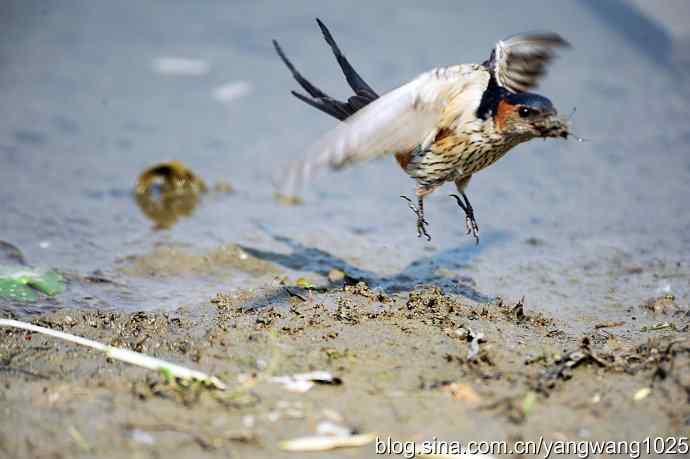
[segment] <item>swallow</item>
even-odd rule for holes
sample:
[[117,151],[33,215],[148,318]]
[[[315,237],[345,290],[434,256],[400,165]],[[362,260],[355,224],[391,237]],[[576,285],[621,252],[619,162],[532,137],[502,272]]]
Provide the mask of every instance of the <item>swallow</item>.
[[549,98],[527,91],[537,86],[555,55],[555,49],[569,47],[569,43],[556,33],[535,33],[515,35],[497,42],[486,61],[480,64],[462,64],[435,68],[421,74],[411,81],[380,95],[357,73],[340,49],[327,27],[317,18],[317,23],[354,94],[344,102],[329,96],[302,76],[285,54],[277,41],[273,41],[276,52],[306,94],[292,91],[294,96],[309,105],[339,120],[339,124],[312,147],[305,158],[287,171],[281,194],[292,197],[306,179],[322,168],[340,169],[346,166],[392,154],[401,168],[416,182],[416,206],[410,197],[402,195],[416,216],[417,235],[431,241],[424,212],[424,198],[447,182],[454,182],[459,194],[450,194],[464,211],[466,232],[479,242],[479,230],[474,211],[465,191],[473,175],[496,162],[515,146],[536,138],[569,138],[568,120],[560,117]]

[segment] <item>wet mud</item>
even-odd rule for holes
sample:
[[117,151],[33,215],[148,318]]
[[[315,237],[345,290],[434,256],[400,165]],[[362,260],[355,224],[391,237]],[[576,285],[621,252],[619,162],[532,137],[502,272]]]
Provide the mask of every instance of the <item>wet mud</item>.
[[[310,433],[323,420],[333,420],[354,430],[402,440],[534,439],[543,434],[547,439],[594,440],[600,439],[639,440],[639,435],[686,435],[690,418],[690,341],[686,338],[690,320],[687,307],[676,304],[671,296],[648,301],[636,308],[641,322],[650,323],[643,333],[638,322],[598,323],[585,333],[572,334],[560,319],[533,312],[520,302],[474,303],[434,286],[421,286],[409,292],[388,293],[347,278],[340,285],[323,288],[284,284],[275,288],[273,305],[253,308],[248,300],[257,292],[218,292],[191,315],[183,309],[162,313],[67,309],[32,317],[33,323],[149,354],[213,373],[230,386],[225,392],[169,380],[163,375],[115,362],[99,354],[36,334],[10,329],[0,330],[0,395],[4,419],[0,454],[9,457],[163,457],[296,457],[278,448],[281,441]],[[304,393],[293,393],[270,378],[317,370],[331,372],[340,384],[317,385]],[[373,457],[372,444],[335,453],[312,453],[314,457]]]

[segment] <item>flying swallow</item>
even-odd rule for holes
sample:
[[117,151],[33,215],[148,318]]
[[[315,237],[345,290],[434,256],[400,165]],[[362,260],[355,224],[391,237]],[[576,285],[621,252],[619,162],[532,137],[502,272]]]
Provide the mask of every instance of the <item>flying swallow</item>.
[[515,146],[536,138],[567,138],[570,134],[567,120],[560,118],[549,98],[529,92],[545,74],[547,66],[553,59],[557,48],[569,47],[569,43],[556,33],[536,33],[516,35],[498,42],[487,60],[480,64],[462,64],[436,68],[423,73],[411,81],[379,96],[354,69],[339,48],[327,27],[317,18],[318,24],[349,84],[355,94],[344,102],[332,98],[303,77],[286,56],[277,41],[273,41],[276,51],[306,94],[292,91],[295,97],[339,120],[339,124],[312,147],[306,158],[287,171],[282,191],[283,195],[294,195],[296,189],[317,170],[325,167],[337,169],[392,153],[401,167],[416,183],[416,207],[410,198],[403,196],[415,214],[418,235],[430,239],[424,214],[423,198],[447,182],[454,182],[460,195],[452,195],[464,211],[467,232],[478,242],[479,227],[465,190],[473,174],[493,164]]

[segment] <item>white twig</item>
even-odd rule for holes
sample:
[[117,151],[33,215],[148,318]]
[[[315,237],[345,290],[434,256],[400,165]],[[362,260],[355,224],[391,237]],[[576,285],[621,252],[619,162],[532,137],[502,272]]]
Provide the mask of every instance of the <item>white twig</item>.
[[185,380],[196,380],[212,386],[221,390],[226,390],[226,385],[217,378],[208,374],[171,363],[160,359],[136,352],[121,348],[111,346],[95,341],[74,335],[43,327],[20,321],[8,319],[0,319],[0,326],[14,327],[43,334],[92,348],[105,353],[108,357],[152,370],[161,372],[165,374]]

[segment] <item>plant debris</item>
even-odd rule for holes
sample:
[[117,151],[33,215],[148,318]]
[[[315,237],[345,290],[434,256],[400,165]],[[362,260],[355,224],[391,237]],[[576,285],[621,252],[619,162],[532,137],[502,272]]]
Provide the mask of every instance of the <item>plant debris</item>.
[[591,343],[589,338],[585,337],[582,342],[580,349],[567,353],[555,361],[553,365],[544,370],[538,382],[538,389],[542,392],[547,392],[547,388],[552,388],[557,380],[566,380],[572,378],[572,370],[581,364],[590,363],[594,363],[602,367],[608,367],[611,362],[601,356],[591,348]]
[[362,434],[351,428],[327,420],[319,423],[316,429],[316,435],[301,437],[281,442],[279,446],[282,450],[297,452],[307,452],[326,451],[340,448],[357,447],[363,446],[372,442],[375,438],[375,434],[371,433]]
[[335,377],[329,372],[325,371],[312,371],[314,372],[296,374],[292,375],[271,377],[270,381],[275,383],[282,384],[288,391],[300,393],[308,392],[315,384],[338,385],[342,384],[342,379]]
[[668,322],[659,322],[651,326],[643,326],[640,331],[642,332],[646,332],[661,331],[665,330],[678,331],[674,323]]
[[636,401],[640,401],[646,398],[651,394],[652,390],[652,389],[648,387],[644,387],[635,392],[633,396],[633,400]]
[[184,382],[192,382],[197,381],[214,388],[222,390],[226,389],[226,385],[217,378],[203,373],[143,354],[126,349],[111,346],[81,337],[20,321],[8,319],[0,319],[0,326],[20,328],[29,331],[39,333],[92,348],[105,353],[108,357],[159,372],[168,379],[178,378]]

